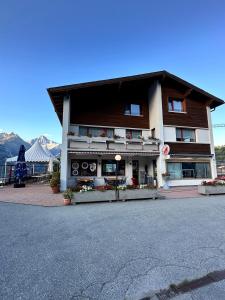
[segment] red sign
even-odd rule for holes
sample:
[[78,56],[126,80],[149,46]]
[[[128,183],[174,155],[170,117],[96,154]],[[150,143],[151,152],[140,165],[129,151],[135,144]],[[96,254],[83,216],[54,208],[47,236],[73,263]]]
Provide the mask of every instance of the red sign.
[[162,149],[162,153],[165,155],[168,155],[170,152],[170,146],[166,144],[165,144]]

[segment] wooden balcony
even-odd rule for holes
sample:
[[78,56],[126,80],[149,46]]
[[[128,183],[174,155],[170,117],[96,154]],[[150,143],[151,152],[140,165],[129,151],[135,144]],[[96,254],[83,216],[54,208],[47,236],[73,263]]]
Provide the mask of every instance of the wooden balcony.
[[121,139],[114,139],[98,137],[91,137],[93,138],[74,136],[68,136],[68,149],[72,150],[87,151],[96,151],[113,152],[111,151],[120,152],[144,152],[157,153],[159,150],[159,142],[155,140],[151,140],[131,139],[119,138]]

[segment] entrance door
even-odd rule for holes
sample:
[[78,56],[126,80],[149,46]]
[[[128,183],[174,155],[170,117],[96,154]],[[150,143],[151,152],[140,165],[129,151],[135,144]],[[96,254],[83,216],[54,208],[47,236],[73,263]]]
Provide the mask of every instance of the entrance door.
[[132,177],[133,177],[135,182],[133,183],[137,185],[138,185],[139,181],[139,161],[137,160],[133,160],[132,163]]

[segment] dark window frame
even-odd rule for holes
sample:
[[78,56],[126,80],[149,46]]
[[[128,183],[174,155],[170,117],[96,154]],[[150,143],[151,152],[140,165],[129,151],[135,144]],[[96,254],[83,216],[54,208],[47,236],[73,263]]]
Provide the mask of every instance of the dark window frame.
[[[142,130],[134,129],[126,129],[126,138],[129,139],[141,139],[142,134]],[[139,137],[133,137],[134,133],[135,132],[139,132]]]
[[[143,116],[142,107],[142,105],[138,103],[127,103],[126,105],[125,103],[124,114],[124,115],[128,116],[132,116],[137,117]],[[139,106],[139,114],[133,114],[132,112],[131,105],[134,105]]]
[[[116,160],[104,159],[103,161],[102,159],[101,166],[101,176],[107,177],[108,176],[115,176],[116,174],[116,172],[105,172],[104,170],[104,166],[107,164],[111,164],[116,165]],[[118,175],[121,176],[125,176],[125,160],[122,160],[118,162]]]
[[[79,136],[93,136],[91,132],[91,130],[96,129],[101,130],[99,131],[103,131],[97,136],[95,137],[107,137],[112,138],[114,135],[114,128],[103,127],[91,126],[81,126],[83,125],[79,126]],[[80,134],[80,130],[81,128],[85,129],[87,132],[87,134],[86,135],[82,135]],[[108,129],[109,130],[112,130],[112,134],[111,135],[107,134]]]
[[[184,130],[188,130],[193,132],[194,134],[194,139],[191,139],[190,137],[190,141],[187,141],[189,142],[197,143],[196,142],[196,131],[195,129],[182,127],[183,128],[177,127],[176,128],[176,141],[183,142],[187,142],[186,143],[188,142],[186,141],[185,141],[184,134]],[[181,132],[181,138],[178,138],[177,135],[177,130],[180,130]]]
[[[183,113],[187,112],[186,111],[185,99],[181,98],[172,97],[168,97],[168,112]],[[181,104],[182,110],[180,111],[175,110],[174,106],[174,102],[176,101],[179,102],[177,101],[181,102]],[[172,111],[170,108],[170,102],[171,103]]]

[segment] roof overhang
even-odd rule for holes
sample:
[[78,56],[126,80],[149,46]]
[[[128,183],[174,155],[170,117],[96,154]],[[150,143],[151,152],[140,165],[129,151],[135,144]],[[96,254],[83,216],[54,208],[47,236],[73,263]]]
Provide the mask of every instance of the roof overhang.
[[220,105],[224,104],[223,100],[209,93],[186,81],[164,70],[165,71],[161,71],[149,73],[130,76],[110,79],[75,84],[55,87],[49,88],[47,90],[55,110],[61,123],[62,120],[62,116],[63,98],[71,94],[76,91],[98,87],[109,87],[115,85],[121,86],[122,84],[132,82],[144,82],[142,81],[150,82],[158,80],[161,82],[168,78],[178,83],[188,89],[188,93],[193,91],[198,94],[202,95],[206,98],[211,109],[213,109]]

